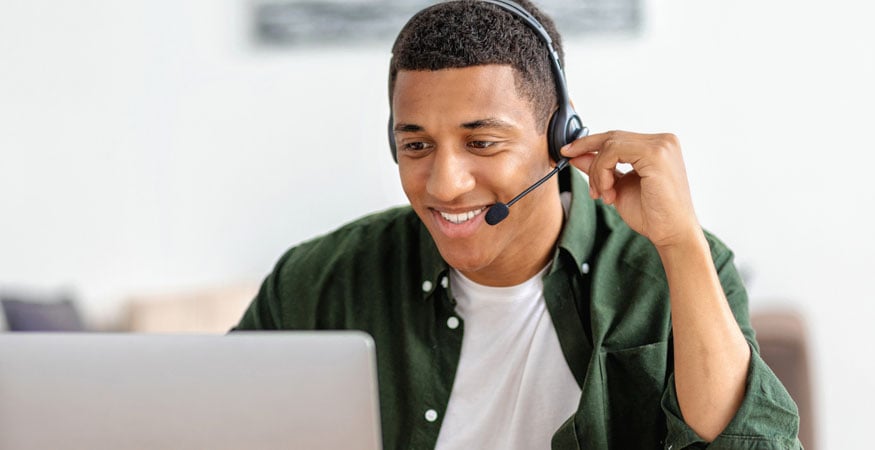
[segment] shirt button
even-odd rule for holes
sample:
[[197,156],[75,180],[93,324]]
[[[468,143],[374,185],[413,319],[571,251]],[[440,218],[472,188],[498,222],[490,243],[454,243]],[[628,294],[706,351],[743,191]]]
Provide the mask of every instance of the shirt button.
[[429,422],[434,422],[437,420],[438,416],[437,412],[434,409],[430,409],[426,411],[425,415],[425,419]]
[[448,288],[449,284],[449,281],[447,276],[442,277],[440,284],[444,289]]
[[590,272],[590,268],[589,264],[585,262],[581,266],[581,270],[583,274],[587,274]]
[[425,292],[430,292],[432,289],[433,285],[431,281],[427,280],[422,283],[422,290]]
[[454,316],[450,316],[447,321],[447,325],[449,329],[457,329],[460,323],[459,319]]

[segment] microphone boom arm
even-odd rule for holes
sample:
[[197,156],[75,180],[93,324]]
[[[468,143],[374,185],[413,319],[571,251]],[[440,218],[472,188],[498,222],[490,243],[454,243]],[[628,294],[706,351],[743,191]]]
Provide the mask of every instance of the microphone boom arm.
[[556,165],[549,173],[534,184],[529,187],[506,204],[499,202],[490,207],[486,214],[485,221],[490,225],[494,226],[506,218],[509,213],[509,207],[526,195],[538,187],[549,179],[563,169],[568,166],[569,162],[568,158],[561,158]]
[[511,206],[523,197],[538,187],[567,166],[569,162],[568,158],[561,158],[558,162],[555,168],[550,171],[547,175],[515,197],[509,202],[507,204],[508,209]]

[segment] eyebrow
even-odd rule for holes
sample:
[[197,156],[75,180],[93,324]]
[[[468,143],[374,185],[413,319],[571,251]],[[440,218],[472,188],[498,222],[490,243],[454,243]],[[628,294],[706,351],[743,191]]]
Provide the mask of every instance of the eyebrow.
[[493,118],[487,118],[461,124],[462,128],[474,130],[474,129],[489,128],[493,128],[506,129],[513,128],[513,125],[510,123],[499,119]]
[[422,126],[414,124],[408,124],[400,123],[402,124],[397,124],[393,127],[393,131],[397,133],[398,132],[419,132],[425,130]]
[[[495,118],[486,118],[464,123],[459,127],[472,130],[486,128],[493,128],[506,129],[513,128],[511,123]],[[414,124],[399,123],[393,127],[393,132],[419,132],[424,131],[424,127]]]

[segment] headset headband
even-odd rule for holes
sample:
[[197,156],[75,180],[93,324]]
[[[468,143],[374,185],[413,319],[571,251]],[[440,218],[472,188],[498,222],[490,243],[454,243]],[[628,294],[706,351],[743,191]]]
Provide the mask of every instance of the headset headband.
[[539,21],[528,11],[520,5],[515,2],[508,0],[480,0],[481,2],[493,4],[513,14],[527,24],[540,37],[547,47],[557,90],[557,100],[560,105],[569,101],[564,73],[559,55],[553,45],[553,40],[547,31]]
[[[537,34],[547,47],[556,89],[558,108],[551,117],[547,132],[548,148],[551,158],[558,162],[563,159],[559,152],[560,148],[580,136],[588,134],[588,130],[582,123],[570,102],[563,70],[559,55],[553,45],[553,41],[546,29],[531,13],[517,3],[510,0],[478,0],[482,2],[494,5],[518,18]],[[390,103],[390,115],[388,123],[388,135],[392,157],[397,163],[397,149],[395,144],[392,113]],[[425,9],[432,8],[440,4]]]

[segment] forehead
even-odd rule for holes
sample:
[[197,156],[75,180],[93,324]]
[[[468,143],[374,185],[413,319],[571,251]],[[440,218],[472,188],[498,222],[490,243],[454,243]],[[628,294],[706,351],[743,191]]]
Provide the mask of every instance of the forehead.
[[434,70],[399,71],[395,82],[392,106],[396,121],[400,118],[413,122],[420,117],[424,119],[442,115],[469,116],[468,119],[478,119],[482,116],[507,115],[533,117],[533,110],[530,102],[521,97],[516,87],[515,71],[512,67],[504,65],[484,65],[471,67]]

